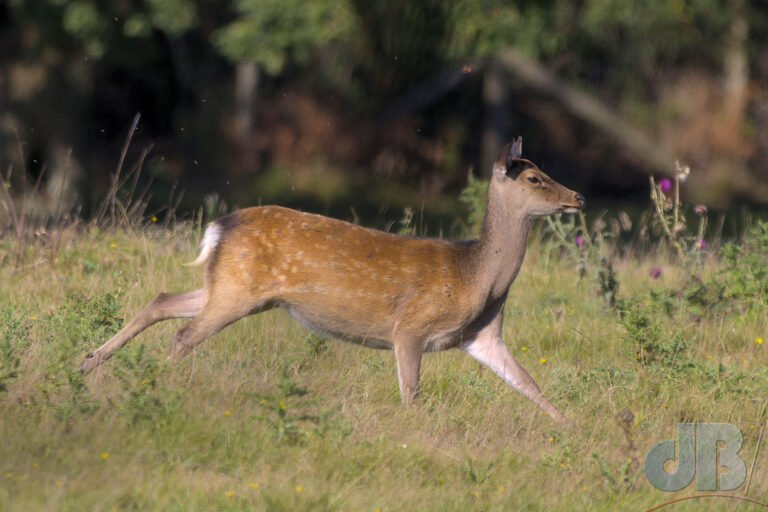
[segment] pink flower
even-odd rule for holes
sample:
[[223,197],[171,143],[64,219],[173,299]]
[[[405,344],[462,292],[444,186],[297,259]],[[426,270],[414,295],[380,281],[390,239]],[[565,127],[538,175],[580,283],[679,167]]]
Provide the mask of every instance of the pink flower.
[[577,246],[581,246],[583,242],[583,239],[581,235],[577,235],[575,238],[575,242]]
[[655,267],[650,270],[650,276],[654,279],[655,279],[659,278],[662,272],[660,267]]
[[659,187],[661,191],[666,192],[670,190],[671,188],[671,183],[669,179],[665,178],[659,182]]
[[699,245],[701,249],[705,249],[707,246],[706,240],[702,239],[700,240],[699,241]]

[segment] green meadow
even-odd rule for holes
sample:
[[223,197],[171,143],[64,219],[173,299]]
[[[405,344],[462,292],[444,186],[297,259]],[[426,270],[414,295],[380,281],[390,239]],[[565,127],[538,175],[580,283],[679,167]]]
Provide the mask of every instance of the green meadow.
[[761,439],[768,415],[768,224],[755,221],[731,242],[711,238],[703,248],[696,229],[666,233],[661,217],[679,214],[663,207],[630,230],[626,216],[565,217],[539,221],[531,234],[526,259],[507,300],[503,333],[509,349],[571,422],[561,426],[458,349],[424,356],[419,398],[410,408],[400,402],[393,354],[321,337],[305,330],[280,309],[242,319],[210,339],[174,367],[164,360],[168,342],[183,320],[168,321],[151,327],[90,375],[76,370],[84,355],[105,341],[159,292],[198,288],[203,270],[180,265],[194,258],[201,223],[179,222],[160,227],[150,220],[131,226],[64,225],[24,241],[9,232],[0,242],[3,258],[0,279],[0,510],[105,511],[290,511],[643,510],[696,493],[708,496],[667,505],[666,510],[759,510],[763,507],[695,489],[695,481],[678,493],[655,490],[643,473],[644,454],[658,441],[676,439],[678,422],[730,422],[741,429],[748,482],[728,493],[768,503],[768,438]]

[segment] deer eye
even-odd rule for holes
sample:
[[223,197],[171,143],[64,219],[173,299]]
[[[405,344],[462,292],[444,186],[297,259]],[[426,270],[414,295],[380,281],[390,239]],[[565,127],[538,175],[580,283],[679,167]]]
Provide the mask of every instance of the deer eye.
[[535,184],[539,184],[540,182],[540,180],[534,176],[529,176],[527,179],[530,183]]

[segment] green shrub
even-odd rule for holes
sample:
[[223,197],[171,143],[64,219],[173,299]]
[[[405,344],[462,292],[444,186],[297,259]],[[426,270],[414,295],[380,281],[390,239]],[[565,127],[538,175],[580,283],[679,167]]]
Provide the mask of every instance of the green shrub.
[[724,295],[748,305],[768,305],[768,221],[758,221],[757,225],[750,230],[743,244],[727,243],[722,247],[721,252],[725,267],[720,273],[723,277],[725,289]]
[[468,230],[471,236],[475,236],[479,233],[483,223],[485,215],[488,185],[488,181],[476,177],[470,172],[468,175],[467,185],[462,189],[459,195],[459,201],[465,205],[468,213],[467,218]]
[[658,362],[666,366],[671,366],[677,363],[679,357],[688,346],[683,340],[682,333],[676,329],[671,332],[662,326],[661,320],[654,309],[635,300],[623,300],[619,306],[621,323],[626,330],[624,339],[635,348],[635,357],[644,365]]
[[17,377],[22,352],[29,345],[29,334],[31,327],[31,323],[26,317],[26,311],[11,305],[2,305],[0,309],[0,392],[7,391],[10,382]]
[[273,433],[276,440],[289,445],[297,445],[301,444],[310,437],[322,437],[335,436],[341,438],[345,437],[351,432],[351,428],[342,420],[337,417],[339,408],[318,410],[315,400],[306,397],[308,390],[289,379],[285,370],[282,376],[278,381],[278,390],[273,393],[262,394],[256,393],[250,395],[256,402],[265,414],[256,416],[255,419],[265,422]]
[[164,382],[160,378],[167,365],[160,361],[147,355],[145,344],[138,344],[118,350],[114,356],[113,373],[120,383],[125,395],[123,399],[112,404],[133,424],[140,422],[146,422],[154,427],[165,424],[180,408],[183,401],[183,392],[178,390],[174,391],[168,390]]
[[47,319],[43,340],[44,363],[43,368],[44,379],[39,387],[45,403],[53,408],[58,418],[66,420],[78,414],[89,414],[98,410],[98,404],[90,396],[83,373],[78,369],[78,361],[96,342],[100,343],[109,338],[118,331],[123,320],[117,316],[119,291],[117,294],[108,293],[88,298],[70,295],[67,301]]

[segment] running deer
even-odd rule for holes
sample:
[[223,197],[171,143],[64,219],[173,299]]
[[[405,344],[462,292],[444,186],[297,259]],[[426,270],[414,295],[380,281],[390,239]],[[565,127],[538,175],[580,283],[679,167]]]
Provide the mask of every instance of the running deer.
[[507,383],[560,422],[565,418],[542,393],[533,379],[509,352],[501,337],[503,310],[509,287],[522,265],[531,218],[560,212],[575,213],[585,205],[584,197],[552,180],[530,161],[521,158],[522,138],[507,144],[495,164],[488,191],[486,216],[479,239],[459,242],[394,235],[322,216],[275,206],[254,207],[237,211],[209,224],[202,239],[199,256],[189,266],[207,262],[203,287],[193,291],[157,295],[138,315],[102,346],[87,356],[80,368],[86,372],[95,368],[149,325],[171,318],[193,318],[176,332],[170,344],[169,359],[176,361],[206,339],[240,318],[279,306],[310,329],[373,348],[394,350],[401,400],[408,405],[416,395],[423,353],[458,347],[497,373]]

